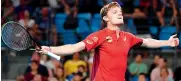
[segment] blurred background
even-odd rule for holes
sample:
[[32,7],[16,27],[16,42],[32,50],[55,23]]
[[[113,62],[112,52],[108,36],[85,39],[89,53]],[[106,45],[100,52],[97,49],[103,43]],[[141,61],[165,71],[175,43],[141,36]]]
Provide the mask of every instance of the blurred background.
[[[102,20],[99,13],[100,9],[106,4],[113,1],[117,1],[121,6],[123,11],[124,21],[124,25],[121,26],[122,30],[130,32],[139,37],[148,38],[152,38],[162,40],[167,40],[172,34],[177,34],[178,38],[181,39],[181,33],[180,29],[181,23],[181,0],[1,0],[1,27],[5,23],[9,21],[14,21],[18,22],[28,29],[31,35],[38,43],[42,45],[53,46],[58,46],[66,44],[73,44],[82,40],[91,33],[99,30],[103,27]],[[3,44],[3,41],[1,41],[1,75],[2,81],[90,81],[90,74],[93,61],[94,52],[80,52],[73,55],[66,56],[62,56],[62,60],[58,61],[46,55],[41,55],[29,50],[17,52],[9,49]],[[125,77],[126,81],[164,81],[177,81],[181,81],[181,43],[178,47],[174,48],[167,47],[163,47],[155,49],[151,49],[139,47],[135,47],[130,50],[128,58],[128,66]]]

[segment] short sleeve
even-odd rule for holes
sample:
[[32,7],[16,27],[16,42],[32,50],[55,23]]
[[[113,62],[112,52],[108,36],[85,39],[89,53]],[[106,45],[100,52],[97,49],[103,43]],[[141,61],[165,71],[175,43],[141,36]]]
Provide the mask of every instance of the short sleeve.
[[155,81],[157,76],[158,76],[157,73],[157,69],[155,69],[157,68],[153,69],[153,71],[152,71],[150,76],[152,81]]
[[130,34],[131,37],[130,44],[131,47],[135,46],[139,46],[143,43],[143,39],[140,38],[135,36],[136,35]]
[[70,60],[69,62],[69,60],[65,62],[64,67],[64,68],[68,68]]
[[131,63],[129,67],[128,67],[130,72],[133,73],[134,72],[133,68],[134,66],[133,62],[132,65]]
[[99,47],[100,42],[99,44],[100,37],[97,32],[95,33],[90,34],[85,40],[84,38],[83,42],[85,43],[85,50],[83,51],[89,51],[97,47],[98,45]]
[[80,65],[82,65],[86,67],[87,66],[86,62],[81,60],[80,63]]

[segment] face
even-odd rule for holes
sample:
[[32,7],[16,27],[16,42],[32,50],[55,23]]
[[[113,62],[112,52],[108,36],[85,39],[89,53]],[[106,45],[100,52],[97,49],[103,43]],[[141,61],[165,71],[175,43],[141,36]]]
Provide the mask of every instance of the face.
[[146,79],[144,75],[139,75],[138,81],[146,81]]
[[48,14],[48,8],[44,8],[46,7],[42,8],[42,14],[43,16],[47,16]]
[[159,61],[159,67],[165,67],[166,65],[166,63],[165,63],[163,58],[160,58]]
[[31,59],[32,60],[40,61],[40,56],[36,53],[38,52],[34,52]]
[[53,34],[54,33],[56,33],[56,28],[54,26],[52,29]]
[[140,10],[141,9],[138,8],[134,9],[134,12],[140,12]]
[[154,58],[154,63],[156,64],[160,63],[159,62],[160,57],[156,55]]
[[80,72],[84,72],[84,68],[83,67],[79,67],[78,70]]
[[38,64],[37,64],[34,62],[32,62],[31,65],[31,69],[33,70],[37,70],[38,68]]
[[171,6],[174,4],[174,0],[170,0],[169,2]]
[[43,61],[47,61],[47,57],[48,58],[46,54],[42,54],[41,57],[41,58]]
[[74,75],[73,81],[81,81],[81,76],[77,75]]
[[160,74],[161,72],[161,76],[168,76],[168,72],[167,72],[166,68],[162,68]]
[[27,19],[29,16],[29,11],[27,10],[25,10],[24,15]]
[[73,59],[79,59],[79,53],[78,52],[73,55]]
[[58,60],[54,59],[51,61],[53,61],[54,67],[61,67],[62,66],[60,62]]
[[141,55],[137,55],[135,61],[137,62],[141,62],[142,60],[142,59]]
[[90,81],[90,78],[86,78],[86,80],[84,81]]
[[[109,10],[107,14],[108,15],[103,17],[103,19],[109,23],[110,23],[114,25],[119,25],[124,23],[123,18],[122,11],[120,7],[113,7],[110,9]],[[104,17],[106,17],[105,20]]]
[[56,74],[58,77],[62,77],[63,75],[63,69],[62,68],[58,68],[56,72]]

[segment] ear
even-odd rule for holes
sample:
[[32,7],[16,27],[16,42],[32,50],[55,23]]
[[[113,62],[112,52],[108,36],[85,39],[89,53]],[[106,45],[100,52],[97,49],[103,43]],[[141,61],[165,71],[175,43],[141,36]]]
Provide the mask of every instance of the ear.
[[104,21],[108,21],[109,20],[107,16],[104,16],[103,19]]

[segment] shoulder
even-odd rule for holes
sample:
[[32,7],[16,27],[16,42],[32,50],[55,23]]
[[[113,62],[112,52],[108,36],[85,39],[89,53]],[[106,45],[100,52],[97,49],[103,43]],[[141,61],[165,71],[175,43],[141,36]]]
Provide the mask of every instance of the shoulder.
[[160,71],[159,72],[159,68],[156,68],[151,71],[151,76],[153,76],[153,77],[158,75]]
[[146,67],[148,66],[144,63],[142,63],[142,66]]
[[41,64],[39,66],[40,69],[47,69],[47,67]]
[[92,33],[88,36],[85,38],[90,40],[93,41],[101,41],[99,40],[103,38],[105,33],[104,32],[103,30],[99,30],[99,31]]
[[152,72],[157,72],[161,69],[158,68],[155,68],[155,70],[154,68]]
[[174,81],[174,79],[170,76],[168,76],[168,81]]
[[101,37],[102,34],[104,34],[104,30],[100,30],[95,32],[94,32],[89,35],[90,36],[96,36]]
[[168,68],[168,70],[171,74],[172,73],[172,69],[170,68]]
[[68,63],[72,62],[72,60],[68,60],[64,63],[66,64],[70,64]]
[[87,63],[85,61],[81,60],[79,60],[79,63],[83,64]]
[[130,37],[135,36],[135,35],[129,32],[121,31],[123,34]]

